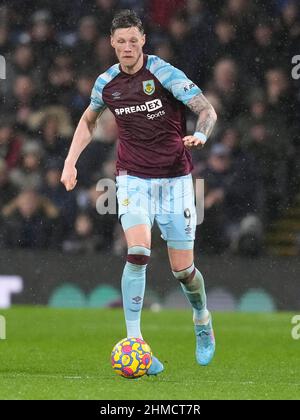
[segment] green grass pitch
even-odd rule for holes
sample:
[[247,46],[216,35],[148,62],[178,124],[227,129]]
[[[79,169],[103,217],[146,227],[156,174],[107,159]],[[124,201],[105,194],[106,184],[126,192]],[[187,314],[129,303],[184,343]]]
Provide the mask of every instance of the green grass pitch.
[[113,345],[125,336],[122,310],[59,310],[46,308],[17,307],[0,313],[6,317],[7,340],[0,340],[0,399],[93,399],[126,400],[134,399],[167,400],[240,399],[300,399],[300,341],[293,340],[291,336],[291,314],[220,314],[214,314],[214,322],[217,344],[216,356],[211,365],[207,367],[198,366],[194,357],[194,336],[191,320],[191,313],[184,311],[143,312],[143,334],[153,351],[165,364],[165,372],[157,377],[145,377],[135,380],[124,379],[115,374],[110,365],[110,355]]

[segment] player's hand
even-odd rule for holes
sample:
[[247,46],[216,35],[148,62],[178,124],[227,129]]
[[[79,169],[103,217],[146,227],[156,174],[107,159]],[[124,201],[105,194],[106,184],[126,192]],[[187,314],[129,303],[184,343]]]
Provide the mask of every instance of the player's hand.
[[191,136],[185,136],[183,139],[183,140],[185,147],[190,148],[194,147],[198,148],[202,148],[204,146],[205,142],[194,136],[190,135]]
[[63,171],[61,178],[61,181],[64,185],[67,191],[70,191],[74,189],[77,183],[77,170],[75,166],[65,161],[65,163]]

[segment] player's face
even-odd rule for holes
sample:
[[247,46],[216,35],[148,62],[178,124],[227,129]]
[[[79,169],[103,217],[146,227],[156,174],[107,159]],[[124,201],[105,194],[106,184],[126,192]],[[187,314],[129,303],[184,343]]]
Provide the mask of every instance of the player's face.
[[132,27],[130,28],[125,28],[117,29],[111,37],[111,42],[112,46],[115,50],[118,59],[121,65],[128,67],[134,67],[143,54],[143,47],[145,43],[145,35],[143,35],[137,27]]

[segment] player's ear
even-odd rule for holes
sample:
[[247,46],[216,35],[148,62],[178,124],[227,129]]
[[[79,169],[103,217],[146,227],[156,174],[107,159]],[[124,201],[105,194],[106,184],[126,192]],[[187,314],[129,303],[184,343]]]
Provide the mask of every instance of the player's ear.
[[144,34],[142,38],[142,48],[145,44],[146,42],[146,35]]
[[115,43],[113,35],[112,34],[110,38],[111,40],[111,45],[114,49],[115,47]]

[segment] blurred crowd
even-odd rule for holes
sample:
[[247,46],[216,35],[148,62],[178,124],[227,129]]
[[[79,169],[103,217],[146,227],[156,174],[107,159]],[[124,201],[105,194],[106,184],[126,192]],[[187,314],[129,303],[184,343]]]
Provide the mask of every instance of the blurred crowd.
[[[219,118],[212,137],[203,151],[193,151],[194,177],[205,179],[205,221],[197,230],[196,247],[204,252],[220,253],[227,250],[253,255],[261,253],[265,231],[270,223],[279,218],[292,203],[299,186],[300,82],[292,78],[292,57],[300,54],[300,6],[298,1],[284,0],[263,1],[247,0],[66,0],[25,1],[0,1],[0,53],[7,61],[6,80],[0,80],[0,247],[52,248],[74,253],[107,250],[118,254],[124,251],[124,239],[116,215],[98,215],[96,205],[102,194],[96,190],[97,181],[103,177],[114,179],[115,149],[118,135],[113,115],[105,111],[95,132],[93,141],[78,162],[78,185],[75,191],[67,193],[60,182],[61,171],[76,126],[82,113],[89,104],[91,90],[98,75],[116,62],[109,35],[111,21],[116,10],[127,8],[135,9],[143,19],[147,36],[146,53],[157,55],[181,69],[200,86],[215,108]],[[195,126],[195,116],[187,113],[187,132],[192,133]]]

